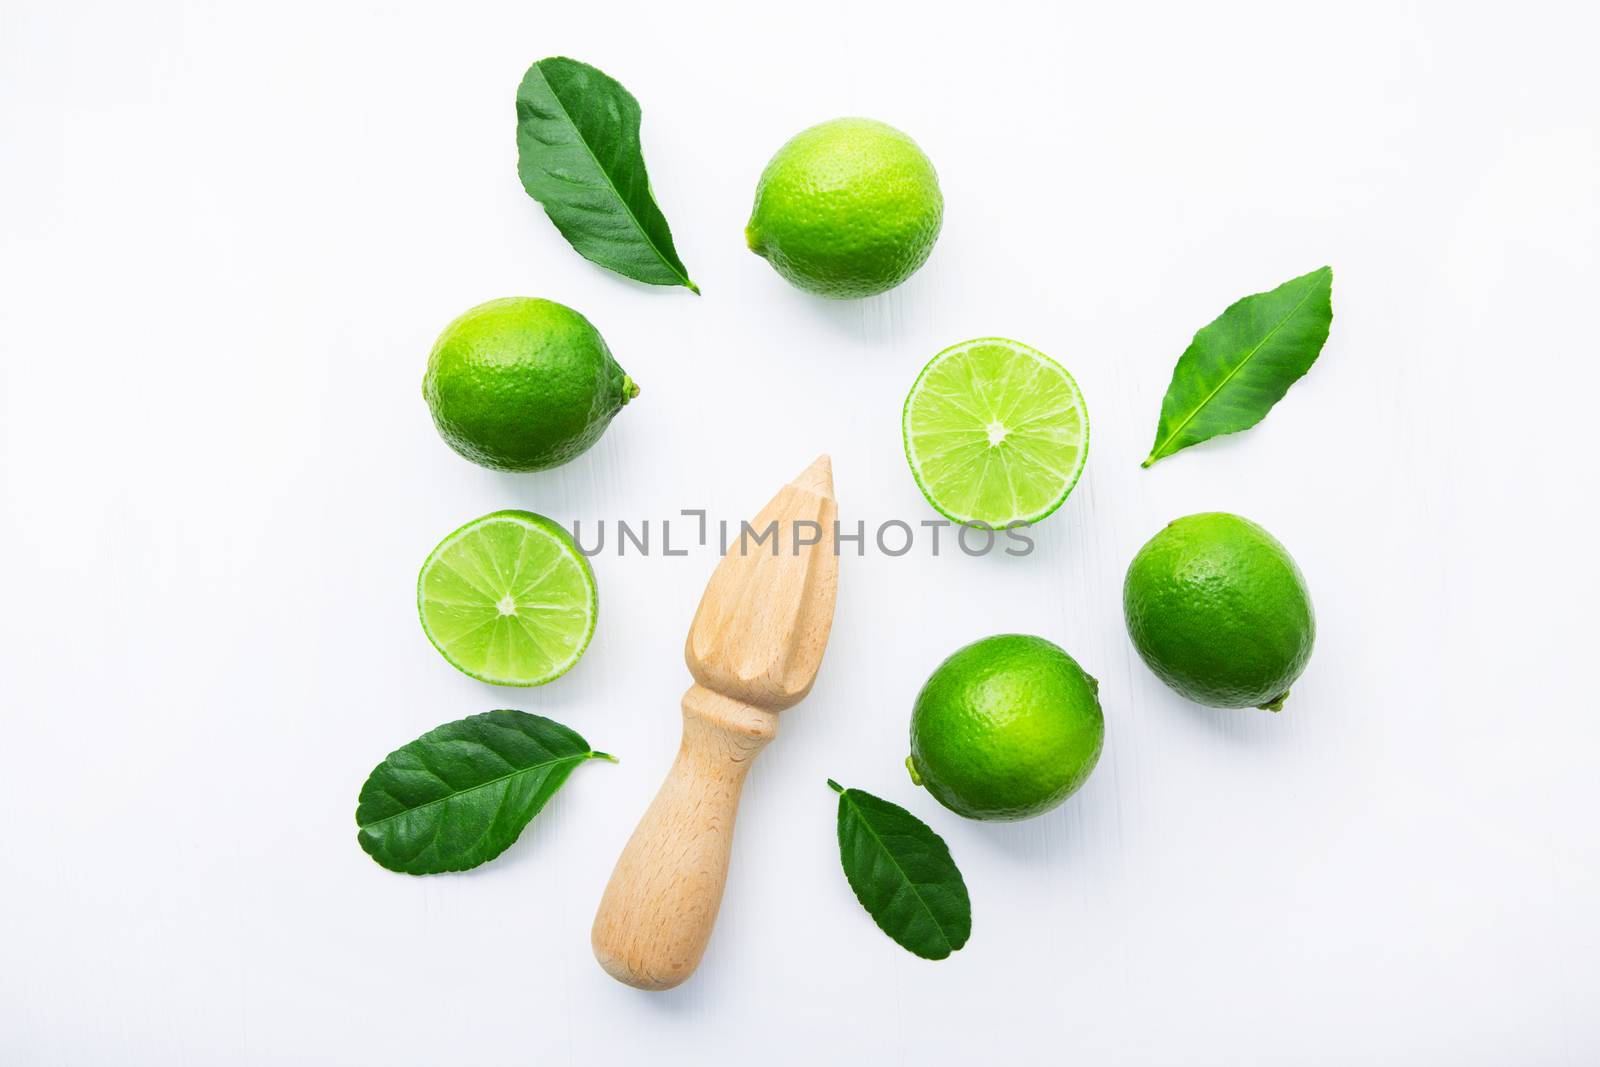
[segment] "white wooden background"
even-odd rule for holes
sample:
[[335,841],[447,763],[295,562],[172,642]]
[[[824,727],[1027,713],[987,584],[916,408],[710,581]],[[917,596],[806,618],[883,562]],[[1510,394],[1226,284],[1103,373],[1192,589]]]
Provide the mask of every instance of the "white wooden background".
[[[0,538],[7,564],[0,600],[0,1061],[17,1065],[583,1063],[1588,1064],[1600,1059],[1594,468],[1600,90],[1593,5],[1421,3],[866,4],[136,4],[6,0],[0,19]],[[823,449],[833,453],[844,519],[931,518],[901,457],[899,405],[918,368],[945,344],[996,332],[1042,347],[1074,372],[1092,411],[1090,468],[1030,558],[846,558],[832,644],[818,683],[751,775],[722,920],[699,975],[679,991],[650,997],[611,982],[589,957],[588,926],[605,877],[676,747],[681,640],[713,558],[597,558],[601,629],[578,669],[541,691],[494,690],[453,672],[424,641],[412,606],[416,568],[440,536],[481,512],[516,505],[568,520],[659,518],[690,506],[737,520]],[[1309,576],[1321,627],[1315,655],[1285,714],[1205,711],[1167,693],[1133,656],[1119,614],[1120,577],[1134,550],[1169,518],[1205,508],[1243,512],[1287,542]],[[1001,630],[1048,635],[1101,679],[1109,739],[1098,771],[1066,807],[1022,825],[966,823],[911,786],[902,768],[910,700],[930,669],[959,644]],[[549,296],[590,315],[644,391],[591,453],[553,474],[510,476],[469,466],[437,440],[417,388],[433,336],[464,307],[508,293]],[[881,117],[915,136],[937,164],[949,206],[930,264],[899,291],[864,303],[828,303],[791,290],[741,242],[755,179],[773,149],[805,125],[844,113]],[[434,724],[501,705],[553,715],[623,761],[583,767],[508,855],[471,875],[413,879],[382,872],[355,847],[354,797],[373,763]],[[572,254],[515,180],[512,98],[526,65],[550,53],[593,61],[639,95],[653,186],[704,296],[637,286]],[[1227,302],[1327,262],[1336,268],[1333,333],[1320,362],[1259,429],[1139,471],[1174,357]],[[975,900],[973,940],[949,962],[920,962],[877,933],[838,871],[828,775],[908,805],[947,837]]]

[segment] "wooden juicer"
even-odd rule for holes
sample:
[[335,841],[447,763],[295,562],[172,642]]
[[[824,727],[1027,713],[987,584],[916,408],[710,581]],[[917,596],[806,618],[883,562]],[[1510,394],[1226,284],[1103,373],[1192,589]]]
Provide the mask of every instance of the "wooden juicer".
[[[685,658],[694,682],[682,699],[683,737],[674,764],[619,858],[599,906],[590,940],[600,965],[617,980],[648,991],[678,986],[694,972],[707,946],[723,894],[740,794],[752,760],[777,733],[779,712],[799,702],[811,689],[829,637],[834,610],[838,563],[833,537],[837,511],[829,456],[823,455],[775,496],[723,556],[705,589],[686,641]],[[761,538],[776,523],[776,543]]]

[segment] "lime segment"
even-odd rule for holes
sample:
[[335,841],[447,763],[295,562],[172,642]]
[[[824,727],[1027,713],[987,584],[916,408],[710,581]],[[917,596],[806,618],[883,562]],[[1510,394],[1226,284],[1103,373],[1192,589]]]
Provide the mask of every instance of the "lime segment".
[[436,547],[422,567],[418,584],[418,610],[425,634],[449,663],[472,677],[497,685],[537,686],[561,676],[576,663],[592,638],[597,618],[597,593],[592,571],[568,533],[556,522],[531,512],[508,510],[487,515],[456,530]]
[[1079,479],[1086,461],[1089,431],[1085,402],[1072,377],[1055,361],[1025,344],[1000,338],[982,338],[953,346],[936,355],[921,372],[907,398],[903,412],[903,438],[911,471],[932,507],[957,523],[995,527],[1040,521],[1058,508]]

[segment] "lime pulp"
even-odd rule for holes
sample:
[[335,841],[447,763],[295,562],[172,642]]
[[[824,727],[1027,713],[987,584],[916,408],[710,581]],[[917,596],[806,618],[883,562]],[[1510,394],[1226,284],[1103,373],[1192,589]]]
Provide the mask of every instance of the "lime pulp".
[[492,684],[512,686],[541,686],[567,672],[581,656],[593,635],[597,617],[597,593],[592,571],[568,533],[554,521],[531,512],[510,510],[486,515],[454,531],[435,548],[422,567],[418,583],[418,612],[425,634],[447,661],[467,675]]
[[1086,462],[1089,432],[1086,404],[1074,380],[1060,364],[1027,345],[1001,338],[980,338],[944,349],[926,365],[909,392],[903,411],[903,435],[908,462],[922,492],[936,510],[957,523],[996,528],[1037,522],[1055,512],[1078,481]]

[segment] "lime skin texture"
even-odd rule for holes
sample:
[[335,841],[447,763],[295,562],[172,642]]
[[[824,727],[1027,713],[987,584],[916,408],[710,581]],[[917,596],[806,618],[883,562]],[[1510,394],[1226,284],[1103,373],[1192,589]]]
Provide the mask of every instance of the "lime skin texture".
[[759,179],[745,238],[751,250],[766,259],[782,277],[801,289],[831,298],[860,298],[886,292],[909,278],[929,257],[942,226],[943,199],[932,163],[911,138],[884,123],[862,118],[841,118],[814,126],[795,136],[774,155]]
[[564,464],[586,451],[599,439],[614,416],[640,389],[618,365],[601,335],[583,315],[557,302],[529,297],[495,299],[467,311],[447,326],[431,351],[422,389],[439,433],[456,452],[482,466],[505,471],[538,471]]
[[911,718],[911,754],[907,762],[913,778],[946,807],[964,817],[983,820],[1019,820],[1037,816],[1058,806],[1084,783],[1099,759],[1105,736],[1097,684],[1068,653],[1041,637],[1010,634],[988,637],[961,648],[937,667],[917,696]]
[[1127,570],[1123,598],[1127,630],[1142,660],[1172,689],[1196,703],[1219,708],[1259,707],[1277,712],[1308,662],[1316,636],[1312,602],[1301,571],[1284,546],[1262,527],[1235,514],[1201,513],[1174,520],[1140,549]]

